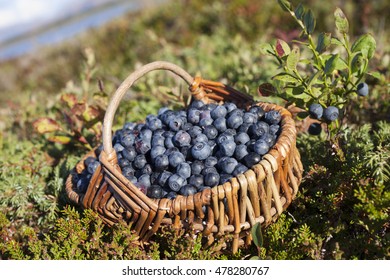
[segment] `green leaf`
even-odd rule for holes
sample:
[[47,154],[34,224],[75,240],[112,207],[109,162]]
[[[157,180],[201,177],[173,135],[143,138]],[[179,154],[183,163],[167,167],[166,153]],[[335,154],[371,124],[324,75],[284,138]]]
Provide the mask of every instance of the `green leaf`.
[[38,133],[43,134],[58,131],[62,130],[61,126],[54,120],[50,118],[42,117],[33,122],[33,124],[32,124],[34,128]]
[[289,70],[295,70],[300,58],[300,50],[299,48],[295,46],[291,52],[288,56],[287,58],[286,65]]
[[248,260],[260,260],[262,259],[258,256],[253,256]]
[[289,46],[284,40],[278,39],[276,45],[276,51],[279,57],[282,57],[290,54],[291,51]]
[[334,13],[336,27],[339,32],[344,34],[347,33],[348,33],[349,28],[349,24],[347,19],[345,15],[341,9],[339,8],[337,8]]
[[258,221],[258,223],[254,224],[251,230],[251,232],[254,244],[258,247],[263,247],[263,237],[261,229],[261,225]]
[[353,57],[352,61],[351,66],[352,73],[361,73],[363,67],[365,63],[364,62],[364,58],[361,52],[359,52]]
[[366,58],[370,59],[373,57],[376,47],[376,42],[372,35],[370,34],[364,34],[355,41],[351,48],[352,52],[362,52],[363,56],[368,57]]
[[302,20],[304,13],[305,12],[304,9],[303,5],[300,2],[294,11],[294,13],[297,19]]
[[280,81],[287,83],[297,83],[299,80],[291,75],[292,74],[285,73],[282,73],[275,75],[272,79]]
[[264,43],[260,44],[260,52],[262,55],[266,55],[273,54],[274,52],[274,50],[271,44],[267,43]]
[[377,79],[381,79],[382,77],[381,73],[377,72],[368,72],[365,74],[367,74]]
[[310,9],[304,14],[303,18],[303,22],[305,27],[308,34],[312,34],[315,28],[316,22],[313,13],[311,9]]
[[49,141],[61,144],[66,144],[70,143],[72,139],[68,136],[54,135],[56,136],[52,136],[48,138],[48,142]]
[[331,38],[331,44],[334,45],[339,46],[343,46],[343,43],[337,38]]
[[333,55],[326,61],[324,71],[325,74],[329,74],[333,72],[336,69],[337,61],[339,58],[339,54],[335,54],[337,55]]
[[327,49],[331,42],[331,34],[329,33],[321,33],[318,38],[318,40],[316,50],[317,52],[321,53],[325,51]]
[[280,5],[283,10],[289,12],[291,9],[291,3],[289,1],[285,0],[278,0],[279,5]]

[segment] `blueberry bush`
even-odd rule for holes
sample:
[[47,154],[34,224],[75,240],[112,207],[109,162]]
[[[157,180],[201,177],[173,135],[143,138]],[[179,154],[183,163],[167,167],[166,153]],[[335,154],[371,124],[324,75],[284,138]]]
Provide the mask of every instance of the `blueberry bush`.
[[[390,45],[389,22],[384,20],[390,11],[386,1],[346,1],[337,9],[338,1],[256,1],[242,0],[214,1],[197,0],[165,4],[156,8],[128,15],[66,43],[23,57],[0,63],[0,259],[297,259],[390,259],[390,100],[389,81]],[[141,243],[125,223],[108,228],[94,212],[77,208],[66,199],[64,183],[70,171],[85,153],[101,144],[101,124],[109,97],[132,69],[154,60],[168,60],[181,66],[190,73],[199,73],[208,79],[221,81],[252,95],[257,100],[277,103],[289,109],[295,117],[298,131],[297,145],[302,157],[305,172],[298,196],[278,220],[267,228],[253,227],[254,243],[233,255],[221,245],[231,237],[227,235],[210,247],[202,247],[200,234],[196,236],[190,231],[175,231],[165,227],[147,243]],[[190,98],[185,87],[167,75],[160,73],[151,73],[136,84],[125,98],[116,115],[114,147],[121,155],[124,175],[133,180],[152,197],[175,196],[176,192],[189,194],[218,183],[244,171],[266,153],[278,134],[278,113],[263,115],[252,108],[249,112],[237,111],[230,105],[211,108],[200,104],[188,106]],[[81,191],[99,163],[92,158],[85,161],[86,171],[78,176],[76,183]],[[143,122],[142,136],[133,134],[138,122]],[[146,164],[147,157],[154,158],[152,165]],[[267,130],[267,136],[256,134]]]

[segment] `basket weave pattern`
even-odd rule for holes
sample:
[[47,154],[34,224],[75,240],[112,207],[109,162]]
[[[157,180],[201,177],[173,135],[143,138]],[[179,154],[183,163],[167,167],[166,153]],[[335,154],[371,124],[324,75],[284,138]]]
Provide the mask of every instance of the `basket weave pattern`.
[[[89,152],[77,165],[66,181],[66,192],[71,201],[85,208],[90,208],[97,212],[107,224],[112,225],[121,220],[127,221],[139,236],[141,240],[147,240],[163,225],[169,225],[177,229],[190,227],[207,237],[207,245],[212,244],[215,239],[228,233],[232,235],[232,249],[235,253],[240,245],[251,242],[250,229],[255,223],[259,222],[265,226],[270,224],[286,209],[297,194],[303,171],[299,153],[296,148],[296,133],[295,124],[289,111],[277,105],[265,103],[257,103],[249,96],[221,83],[204,80],[198,77],[194,79],[182,69],[171,63],[158,61],[144,66],[132,73],[122,84],[118,89],[111,100],[106,112],[103,127],[103,150],[100,154],[99,159],[100,165],[92,177],[89,185],[85,194],[77,193],[71,179],[75,173],[81,173],[84,168],[84,159],[91,156],[96,158],[95,151]],[[152,199],[148,197],[126,178],[122,174],[117,161],[116,153],[112,146],[112,124],[115,113],[123,96],[135,81],[147,73],[158,69],[171,71],[186,81],[193,97],[206,103],[215,102],[222,103],[227,101],[235,103],[238,107],[247,108],[255,104],[261,106],[265,111],[274,110],[280,111],[282,116],[281,125],[281,132],[275,144],[260,162],[242,174],[233,178],[228,182],[189,196],[178,195],[175,199]]]

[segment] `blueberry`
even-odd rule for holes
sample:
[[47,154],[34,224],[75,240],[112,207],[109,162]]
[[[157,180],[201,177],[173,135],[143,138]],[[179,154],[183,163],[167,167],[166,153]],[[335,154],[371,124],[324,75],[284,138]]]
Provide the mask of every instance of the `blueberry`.
[[226,107],[219,105],[213,109],[210,114],[213,119],[216,120],[218,118],[224,118],[226,116],[227,112],[227,111]]
[[165,112],[169,110],[170,109],[166,107],[162,107],[158,110],[158,114],[156,115],[160,116]]
[[220,184],[223,184],[227,182],[234,177],[230,174],[220,174]]
[[191,142],[193,145],[199,142],[208,142],[209,139],[208,138],[205,134],[201,133],[197,135],[192,138]]
[[199,124],[201,127],[205,127],[212,124],[213,123],[213,119],[210,117],[204,117],[206,118],[201,118],[199,122]]
[[257,119],[261,119],[264,115],[265,113],[264,109],[261,108],[263,107],[258,106],[254,105],[256,106],[252,106],[249,110],[249,112],[254,114],[259,118]]
[[198,109],[204,106],[205,104],[200,100],[195,100],[193,101],[192,101],[189,107],[191,108],[195,108]]
[[245,123],[252,124],[257,122],[258,120],[258,116],[250,112],[245,112],[244,116],[243,117],[243,123]]
[[169,158],[169,165],[173,167],[174,168],[176,168],[180,163],[185,162],[185,158],[183,154],[179,152],[173,152],[173,153],[169,155],[168,160]]
[[218,162],[218,159],[217,158],[213,156],[209,156],[208,159],[207,157],[204,163],[206,167],[211,167],[215,166]]
[[254,145],[254,150],[257,154],[262,155],[266,155],[264,154],[268,153],[270,147],[268,143],[263,139],[260,139],[256,141]]
[[232,173],[233,176],[238,176],[236,175],[242,174],[249,169],[244,165],[240,163],[238,163],[235,168],[233,172]]
[[320,104],[316,103],[314,103],[309,106],[309,113],[312,118],[316,119],[320,119],[322,117],[323,113],[323,108]]
[[203,169],[201,174],[204,176],[208,173],[218,173],[218,172],[216,167],[206,167]]
[[163,153],[169,157],[172,153],[181,151],[176,147],[172,147],[167,149],[165,149],[167,150]]
[[169,165],[169,160],[167,155],[161,154],[163,155],[159,155],[155,158],[154,163],[155,169],[158,171],[162,171],[167,169]]
[[274,135],[270,135],[272,134],[268,133],[264,135],[259,139],[266,141],[265,142],[269,145],[267,146],[271,147],[275,144],[276,138],[276,136]]
[[194,144],[191,150],[192,157],[195,159],[200,160],[204,160],[211,155],[211,147],[205,142],[198,142]]
[[190,178],[188,179],[188,183],[196,187],[196,188],[200,188],[204,183],[204,176],[199,174],[197,174],[190,176]]
[[146,142],[151,142],[152,136],[153,136],[153,132],[149,129],[145,128],[141,130],[139,135],[138,138],[144,140]]
[[222,156],[233,156],[234,153],[236,148],[236,143],[234,141],[230,140],[226,141],[223,142],[223,143],[219,145],[219,149],[221,153]]
[[308,130],[309,134],[314,135],[319,135],[321,133],[322,129],[322,128],[320,123],[313,123],[309,126]]
[[134,129],[136,125],[136,123],[132,122],[128,122],[124,124],[123,129],[126,130],[134,130]]
[[249,168],[256,164],[260,162],[261,158],[262,157],[258,154],[254,152],[251,152],[243,158],[243,163]]
[[150,179],[150,175],[148,174],[143,174],[145,175],[141,175],[138,179],[138,185],[142,185],[143,186],[146,188],[150,187],[151,185]]
[[224,145],[225,142],[230,142],[230,141],[234,142],[234,137],[228,133],[224,133],[220,135],[219,135],[216,141],[218,145]]
[[269,125],[266,123],[262,121],[256,122],[258,123],[253,124],[249,127],[248,134],[252,137],[257,139],[264,135],[264,134],[269,133]]
[[121,168],[123,168],[127,166],[130,166],[131,164],[132,163],[128,160],[124,158],[118,158],[118,163]]
[[191,137],[187,132],[183,130],[179,130],[173,137],[172,139],[173,143],[176,147],[179,147],[190,146],[191,138]]
[[197,175],[201,174],[201,173],[204,168],[205,167],[203,162],[198,160],[194,160],[196,161],[192,162],[191,167],[191,172],[193,175]]
[[154,116],[150,118],[147,118],[146,120],[146,124],[149,129],[153,131],[158,130],[156,129],[160,129],[162,128],[162,124],[161,120]]
[[166,198],[171,199],[173,199],[177,197],[177,193],[173,191],[170,191],[166,196]]
[[127,181],[129,181],[134,184],[135,184],[139,181],[137,179],[134,175],[130,175],[125,177],[129,180]]
[[360,96],[367,96],[369,92],[369,89],[367,84],[365,83],[359,83],[357,87],[357,94]]
[[186,131],[187,133],[193,126],[194,125],[188,122],[184,123],[182,125],[182,130]]
[[162,198],[164,192],[162,187],[158,185],[151,185],[147,190],[147,196],[151,198],[158,199]]
[[147,161],[145,155],[141,154],[140,154],[136,156],[133,162],[133,166],[138,169],[142,169],[147,163]]
[[162,113],[162,114],[158,116],[164,125],[168,126],[169,125],[169,121],[173,118],[175,117],[175,113],[171,110],[167,110]]
[[138,153],[142,154],[146,154],[151,148],[151,141],[149,141],[142,139],[136,139],[135,142],[135,148],[137,152]]
[[243,144],[239,144],[241,145],[237,145],[234,153],[234,157],[238,160],[240,160],[244,158],[248,153],[247,148],[247,146]]
[[224,117],[220,117],[216,119],[215,119],[213,123],[214,127],[220,132],[222,132],[226,131],[227,127],[226,120]]
[[218,130],[214,127],[216,126],[210,125],[209,125],[204,128],[203,132],[207,137],[207,138],[211,140],[215,139],[218,135]]
[[181,176],[185,179],[189,178],[191,175],[191,167],[189,163],[185,162],[181,162],[176,168],[176,174],[180,175]]
[[127,166],[122,169],[122,173],[126,178],[130,176],[134,176],[135,171],[131,166]]
[[239,132],[241,133],[236,134],[234,138],[235,143],[238,145],[242,144],[246,144],[250,139],[249,135],[248,134],[244,132]]
[[222,157],[218,162],[218,167],[223,173],[230,174],[233,172],[238,163],[237,160],[231,157]]
[[228,117],[226,122],[228,127],[231,128],[235,129],[239,128],[239,127],[243,122],[243,117],[237,114],[233,114]]
[[197,135],[202,133],[202,128],[198,126],[193,125],[195,126],[192,127],[187,131],[191,137],[192,138],[193,138]]
[[280,112],[275,110],[271,110],[271,111],[265,113],[265,121],[269,124],[278,124],[281,120],[282,117]]
[[188,114],[187,119],[189,123],[194,124],[194,125],[199,123],[200,119],[200,115],[201,113],[198,109],[192,108],[188,110]]
[[336,120],[339,116],[339,109],[333,106],[328,106],[330,107],[325,108],[323,116],[325,120],[331,122]]
[[180,148],[180,152],[182,153],[186,160],[192,160],[191,148],[193,147],[190,146],[185,146]]
[[85,168],[89,168],[88,167],[91,163],[96,161],[96,158],[94,157],[88,157],[84,160],[84,164]]
[[114,145],[114,150],[118,153],[124,150],[125,149],[121,144],[117,143]]
[[160,135],[153,135],[152,139],[151,144],[152,147],[157,146],[164,146],[165,138],[164,136]]
[[271,135],[275,135],[279,133],[280,131],[280,125],[276,124],[272,124],[272,126],[271,124],[269,128],[269,132]]
[[244,123],[238,128],[237,132],[239,133],[241,132],[248,133],[249,127],[253,124],[246,123]]
[[76,185],[77,191],[81,193],[85,193],[87,190],[89,183],[89,179],[86,177],[82,177],[78,179]]
[[133,146],[135,138],[135,135],[132,133],[123,133],[121,137],[120,142],[124,147],[128,148],[132,146]]
[[234,110],[235,109],[237,109],[237,107],[234,103],[228,102],[227,101],[224,105],[227,110],[228,113]]
[[165,137],[164,144],[164,145],[167,149],[175,147],[174,143],[173,142],[173,136],[167,136],[169,137]]
[[160,186],[164,186],[163,187],[167,185],[168,180],[172,175],[172,173],[168,171],[163,171],[163,173],[162,171],[157,179],[157,182]]
[[218,173],[216,172],[212,172],[204,175],[204,185],[206,186],[213,187],[218,185],[219,183],[220,177]]
[[168,180],[168,184],[169,188],[173,191],[178,192],[182,186],[186,184],[186,180],[181,176],[177,174],[174,174],[170,176]]
[[164,146],[157,145],[157,146],[152,147],[150,154],[151,159],[154,161],[154,160],[157,156],[162,155],[165,153],[166,149]]
[[197,188],[191,185],[188,184],[181,187],[180,192],[181,195],[186,196],[194,195],[197,191]]
[[147,164],[140,170],[142,174],[146,174],[151,175],[153,171],[152,168],[153,167],[149,164]]
[[169,127],[171,131],[175,131],[175,132],[179,131],[181,127],[183,122],[181,118],[177,117],[172,118],[169,122],[168,127]]

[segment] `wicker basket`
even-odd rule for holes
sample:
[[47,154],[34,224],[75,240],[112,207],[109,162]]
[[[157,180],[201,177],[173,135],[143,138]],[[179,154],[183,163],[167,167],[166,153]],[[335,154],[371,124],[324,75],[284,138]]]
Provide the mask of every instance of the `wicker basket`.
[[103,127],[103,150],[99,156],[100,165],[92,177],[89,185],[85,194],[77,193],[76,189],[72,182],[72,177],[84,169],[83,160],[90,156],[96,156],[95,151],[91,151],[76,166],[66,181],[66,192],[71,201],[85,208],[91,208],[99,214],[107,224],[111,225],[121,220],[128,222],[139,236],[141,240],[147,241],[162,225],[169,225],[177,229],[190,227],[202,233],[209,245],[213,243],[215,239],[227,234],[232,235],[231,244],[233,252],[237,252],[239,245],[251,243],[250,228],[259,221],[264,227],[272,222],[286,209],[297,194],[303,171],[299,153],[296,148],[296,131],[294,122],[289,111],[279,106],[266,103],[256,103],[266,111],[273,110],[279,110],[282,116],[281,131],[276,143],[260,162],[242,174],[233,178],[228,182],[186,197],[179,195],[174,199],[151,199],[139,190],[136,186],[123,176],[117,161],[117,155],[112,146],[112,125],[115,113],[123,96],[136,80],[153,70],[169,70],[186,81],[194,98],[206,103],[230,101],[243,108],[256,104],[251,97],[223,84],[192,77],[182,69],[175,65],[167,62],[158,61],[143,66],[134,72],[122,83],[113,96],[109,104],[105,115]]

